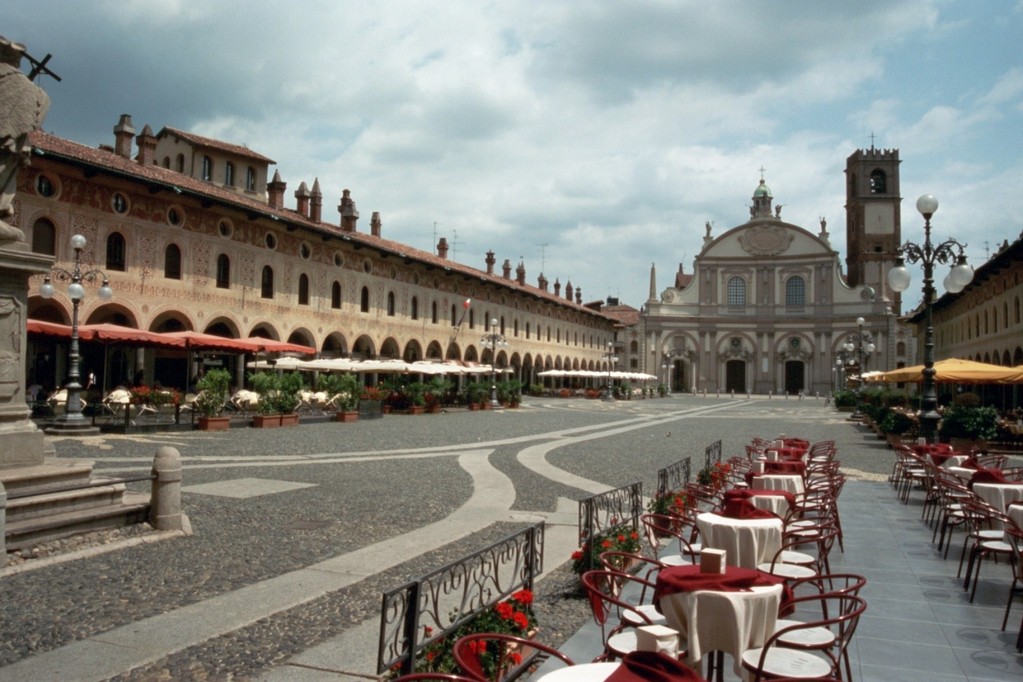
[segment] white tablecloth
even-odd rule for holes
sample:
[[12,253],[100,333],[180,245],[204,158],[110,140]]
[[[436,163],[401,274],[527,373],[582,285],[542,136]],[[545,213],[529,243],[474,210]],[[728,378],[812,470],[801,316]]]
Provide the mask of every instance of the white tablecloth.
[[1007,515],[1019,526],[1023,529],[1023,503],[1017,503],[1007,507]]
[[1007,505],[1011,502],[1023,501],[1023,485],[1019,485],[996,483],[974,483],[972,487],[974,493],[980,498],[996,509],[1004,513],[1006,512]]
[[781,584],[731,592],[707,590],[674,593],[661,599],[660,606],[669,626],[677,630],[686,637],[688,649],[687,665],[698,668],[704,655],[714,651],[722,651],[733,656],[735,673],[741,676],[741,657],[744,650],[761,646],[774,631],[783,590]]
[[781,490],[786,491],[798,496],[803,494],[805,489],[803,479],[800,475],[782,474],[762,474],[753,476],[751,488],[755,490]]
[[621,664],[617,662],[603,662],[601,663],[588,663],[560,668],[545,674],[539,678],[537,682],[601,682],[607,679]]
[[783,518],[789,513],[789,507],[787,499],[783,496],[779,495],[752,495],[749,499],[754,505],[758,509],[771,512]]
[[779,518],[755,519],[734,519],[711,513],[702,513],[696,519],[703,548],[723,549],[727,552],[726,564],[754,569],[760,564],[770,562],[781,547],[783,521]]

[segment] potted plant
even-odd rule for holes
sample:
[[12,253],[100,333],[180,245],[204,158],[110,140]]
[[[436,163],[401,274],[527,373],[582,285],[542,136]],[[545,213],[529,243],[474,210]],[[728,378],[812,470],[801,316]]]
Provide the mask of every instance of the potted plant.
[[484,381],[467,381],[463,388],[463,395],[466,403],[470,410],[479,410],[486,402],[489,389]]
[[219,368],[213,368],[206,371],[196,385],[197,394],[192,406],[200,415],[197,426],[201,430],[227,430],[230,425],[230,418],[222,415],[227,402],[231,375],[227,370]]
[[452,382],[439,375],[435,375],[427,382],[425,395],[426,411],[430,413],[438,413],[440,411],[444,397],[453,386]]
[[401,387],[400,393],[403,397],[403,402],[406,406],[405,408],[408,413],[415,415],[424,413],[426,405],[426,401],[427,385],[419,381],[406,384]]
[[301,403],[299,395],[304,387],[303,376],[298,372],[290,372],[281,374],[278,392],[278,408],[281,414],[281,426],[296,426],[299,422],[299,416],[296,410]]
[[612,525],[594,536],[592,542],[585,543],[571,555],[573,571],[578,575],[600,566],[599,554],[608,551],[638,553],[642,547],[642,542],[638,532],[630,523],[619,523],[612,519]]
[[497,383],[497,389],[498,399],[501,403],[510,407],[518,407],[521,401],[521,396],[522,382],[516,379],[508,379]]
[[986,447],[988,440],[996,438],[998,425],[998,411],[992,407],[976,407],[960,405],[955,405],[947,408],[944,413],[939,429],[939,434],[942,439],[952,443],[953,447],[964,449],[971,446]]
[[291,426],[298,424],[298,416],[295,409],[299,403],[298,395],[303,386],[302,377],[296,372],[278,374],[274,372],[261,372],[250,375],[249,379],[254,391],[259,395],[258,413],[254,417],[252,425],[263,428],[285,425]]
[[903,439],[907,437],[911,439],[915,437],[916,423],[912,417],[904,412],[899,410],[890,410],[885,416],[880,425],[880,429],[885,435],[890,446],[898,445]]
[[349,373],[329,374],[320,378],[320,386],[333,402],[336,411],[335,420],[341,422],[352,422],[358,420],[361,389],[357,376]]

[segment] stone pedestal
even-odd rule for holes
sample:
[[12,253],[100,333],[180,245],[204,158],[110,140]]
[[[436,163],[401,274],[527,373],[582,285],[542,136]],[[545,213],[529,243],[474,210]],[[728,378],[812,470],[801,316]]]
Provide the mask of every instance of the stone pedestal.
[[53,261],[52,257],[30,252],[24,242],[15,241],[0,243],[0,469],[15,467],[42,465],[46,448],[43,434],[30,419],[31,412],[26,395],[25,359],[28,279],[33,275],[48,272]]

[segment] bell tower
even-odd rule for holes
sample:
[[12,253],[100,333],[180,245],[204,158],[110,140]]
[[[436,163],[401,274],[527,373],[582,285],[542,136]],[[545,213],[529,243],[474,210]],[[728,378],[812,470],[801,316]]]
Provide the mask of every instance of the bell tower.
[[901,243],[899,153],[897,149],[876,149],[872,144],[869,150],[857,150],[847,158],[846,174],[847,268],[849,284],[853,286],[865,285],[871,287],[877,296],[887,297],[892,303],[892,310],[897,314],[901,312],[901,293],[888,291],[886,281],[887,272],[895,265],[896,252]]

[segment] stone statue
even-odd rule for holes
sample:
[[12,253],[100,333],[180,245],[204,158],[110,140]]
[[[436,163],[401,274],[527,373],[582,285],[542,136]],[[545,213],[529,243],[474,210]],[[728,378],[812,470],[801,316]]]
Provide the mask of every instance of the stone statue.
[[25,52],[24,46],[0,36],[0,243],[25,241],[23,231],[5,221],[13,217],[13,204],[16,188],[17,174],[20,167],[30,165],[30,148],[27,141],[29,133],[39,128],[50,104],[49,98],[43,90],[34,84],[20,70],[21,59]]

